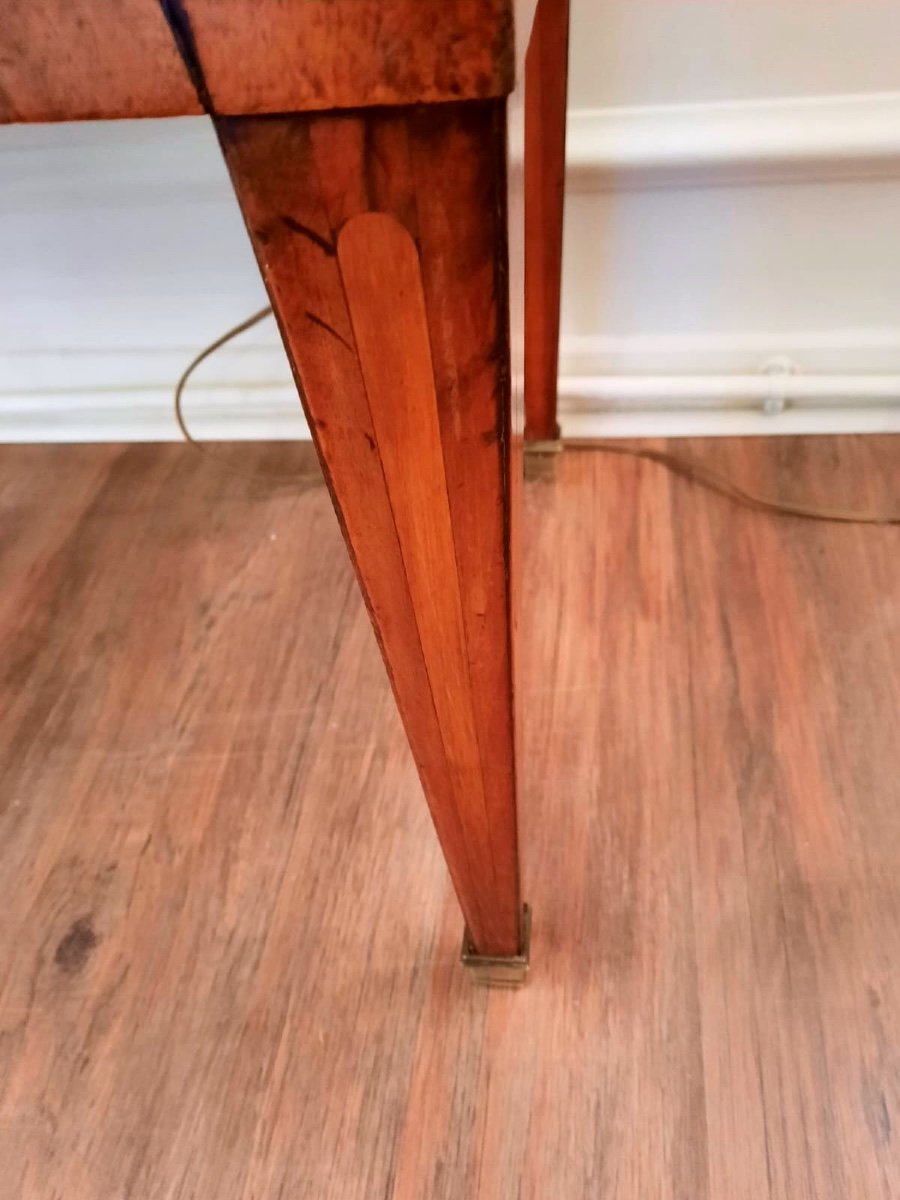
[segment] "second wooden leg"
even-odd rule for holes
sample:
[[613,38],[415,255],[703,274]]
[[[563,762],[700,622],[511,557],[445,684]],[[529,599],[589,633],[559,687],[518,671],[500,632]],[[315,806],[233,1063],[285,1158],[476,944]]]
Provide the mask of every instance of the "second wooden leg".
[[509,324],[506,266],[505,105],[493,102],[388,112],[218,120],[220,139],[301,390],[307,414],[378,637],[436,828],[473,941],[482,954],[513,955],[519,950],[521,903],[518,864],[513,708]]
[[538,0],[526,61],[525,116],[525,432],[526,440],[551,440],[560,436],[557,421],[557,390],[564,198],[569,12],[569,0]]

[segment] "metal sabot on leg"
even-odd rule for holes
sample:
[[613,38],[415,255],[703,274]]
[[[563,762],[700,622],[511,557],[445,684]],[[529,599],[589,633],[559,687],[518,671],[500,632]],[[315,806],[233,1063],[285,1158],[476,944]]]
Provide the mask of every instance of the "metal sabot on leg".
[[460,958],[463,966],[471,970],[474,981],[480,985],[492,987],[518,987],[525,983],[529,967],[531,924],[531,910],[526,903],[522,909],[521,932],[521,941],[519,953],[513,956],[504,957],[479,954],[473,945],[467,927],[464,931]]

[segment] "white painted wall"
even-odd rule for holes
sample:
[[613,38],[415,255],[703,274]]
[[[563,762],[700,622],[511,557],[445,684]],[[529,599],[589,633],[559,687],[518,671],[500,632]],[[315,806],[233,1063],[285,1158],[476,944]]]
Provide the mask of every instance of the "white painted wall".
[[[900,429],[900,250],[900,3],[833,0],[573,0],[569,198],[567,203],[562,356],[564,426],[569,433]],[[0,439],[174,436],[169,387],[197,348],[266,301],[211,130],[198,118],[178,121],[0,129]],[[268,323],[203,367],[187,404],[199,436],[294,436],[304,430],[274,327]],[[774,355],[787,356],[797,374],[775,385],[789,397],[784,413],[763,416],[760,369]]]
[[696,103],[712,101],[889,91],[897,90],[900,79],[900,4],[892,0],[611,0],[572,0],[571,93],[575,108]]
[[[0,129],[0,263],[4,264],[0,300],[0,437],[22,439],[50,437],[86,439],[176,437],[170,390],[187,362],[204,345],[267,301],[211,127],[203,117],[166,121],[91,123],[66,126],[22,126]],[[233,352],[228,347],[201,368],[189,404],[199,436],[240,436],[229,420],[234,412],[247,414],[246,434],[268,436],[302,434],[305,429],[274,326],[268,323],[251,332]]]
[[[859,0],[574,0],[571,46],[570,191],[567,202],[563,315],[563,400],[567,432],[692,432],[900,429],[900,71],[900,3]],[[798,397],[778,417],[762,415],[759,397],[761,368],[775,356],[788,356]],[[752,375],[743,395],[734,380]]]

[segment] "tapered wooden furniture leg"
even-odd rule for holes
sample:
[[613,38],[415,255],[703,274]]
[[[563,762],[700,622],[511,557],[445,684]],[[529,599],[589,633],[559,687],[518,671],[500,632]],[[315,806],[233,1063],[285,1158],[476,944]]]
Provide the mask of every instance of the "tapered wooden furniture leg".
[[557,420],[557,391],[564,195],[569,13],[569,0],[539,0],[526,57],[525,124],[525,436],[528,441],[556,439],[559,435]]
[[521,906],[518,865],[513,713],[509,322],[507,272],[505,102],[493,101],[345,114],[217,119],[218,133],[304,402],[304,406],[385,660],[434,821],[474,946],[482,955],[513,956],[520,950]]

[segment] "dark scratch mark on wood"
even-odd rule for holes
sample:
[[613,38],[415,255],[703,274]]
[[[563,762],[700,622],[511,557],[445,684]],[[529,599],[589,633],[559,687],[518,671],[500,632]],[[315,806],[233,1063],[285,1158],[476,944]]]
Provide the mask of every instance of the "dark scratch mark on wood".
[[356,353],[354,347],[331,325],[307,309],[305,315],[309,321],[326,331],[334,337],[352,353]]
[[332,257],[336,255],[336,248],[331,242],[307,226],[289,216],[283,215],[280,220],[288,229],[305,237],[311,241],[327,254]]

